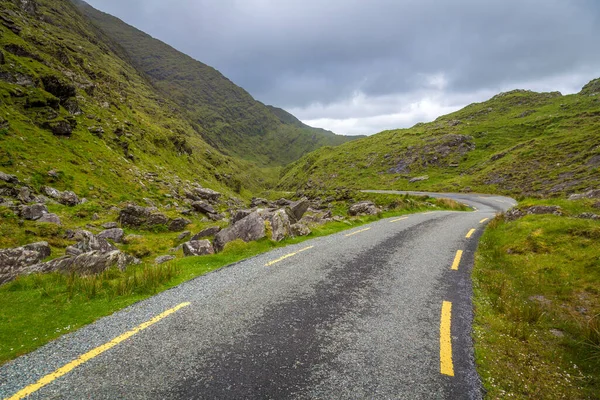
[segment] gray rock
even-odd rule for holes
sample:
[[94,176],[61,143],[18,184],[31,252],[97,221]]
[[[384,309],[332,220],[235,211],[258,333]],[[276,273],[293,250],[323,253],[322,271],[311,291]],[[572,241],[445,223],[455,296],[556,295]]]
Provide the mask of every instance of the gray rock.
[[57,214],[51,213],[44,213],[38,220],[37,218],[37,222],[52,223],[57,225],[61,225],[61,221]]
[[255,197],[251,199],[251,204],[249,205],[253,208],[258,207],[268,207],[269,205],[269,201],[263,198],[259,198]]
[[291,232],[293,236],[305,236],[310,234],[311,230],[305,224],[301,223],[295,223],[290,226]]
[[111,229],[119,227],[117,226],[119,225],[115,222],[108,222],[101,225],[104,229]]
[[0,171],[0,180],[12,184],[18,184],[19,182],[18,178],[14,175],[10,175]]
[[577,214],[577,218],[588,219],[596,220],[600,220],[600,215],[594,213],[586,212],[578,215]]
[[559,216],[563,216],[562,208],[558,206],[547,206],[540,205],[536,206],[532,206],[523,208],[514,208],[506,212],[504,215],[506,221],[513,221],[523,217],[526,215],[530,215],[534,214],[538,215],[543,214],[551,214]]
[[110,252],[118,249],[114,245],[108,242],[106,238],[96,236],[90,232],[85,230],[77,230],[74,235],[74,239],[79,242],[72,247],[79,250],[83,253],[94,251],[105,252]]
[[51,250],[47,242],[42,241],[15,248],[0,249],[0,285],[7,282],[26,272],[26,268],[30,266],[38,263],[51,254]]
[[231,222],[234,223],[246,217],[252,213],[252,210],[244,209],[242,210],[237,210],[233,212],[232,213],[231,218]]
[[168,227],[170,231],[174,231],[175,232],[184,230],[187,225],[191,224],[191,221],[185,218],[180,217],[173,220],[169,222],[169,226]]
[[201,212],[207,214],[212,214],[216,213],[216,210],[209,204],[203,201],[196,201],[191,204],[191,205],[194,210],[198,212]]
[[182,248],[185,256],[199,256],[203,255],[214,254],[214,249],[210,241],[206,240],[197,240],[195,241],[190,241],[183,244]]
[[128,265],[135,264],[139,264],[140,260],[132,256],[125,254],[118,250],[114,250],[109,252],[93,251],[84,253],[74,256],[67,255],[44,263],[34,265],[27,268],[27,273],[51,272],[56,271],[67,273],[75,273],[79,275],[88,275],[100,273],[112,267],[116,267],[123,271]]
[[158,265],[175,259],[177,257],[173,255],[164,255],[155,258],[154,263]]
[[597,190],[591,190],[582,194],[573,194],[569,196],[569,200],[577,200],[587,198],[593,199],[591,198],[600,198],[600,189],[595,189]]
[[122,225],[132,227],[148,227],[158,225],[166,225],[169,220],[164,214],[158,212],[155,208],[143,207],[135,205],[129,205],[120,211],[118,220]]
[[37,220],[43,216],[43,215],[48,213],[48,210],[46,206],[42,204],[35,204],[28,206],[23,206],[20,213],[21,217],[27,220]]
[[429,176],[425,175],[423,176],[415,177],[410,179],[409,182],[409,183],[413,183],[428,180],[429,178]]
[[213,214],[208,214],[208,218],[213,221],[220,221],[224,219],[226,217],[222,214],[218,213],[211,213]]
[[218,201],[221,195],[221,193],[215,191],[210,189],[204,188],[196,188],[194,189],[197,195],[202,199],[208,200],[211,201]]
[[62,192],[54,188],[46,186],[43,186],[41,189],[42,192],[47,196],[56,200],[59,200],[61,196]]
[[362,201],[352,205],[349,209],[349,215],[353,216],[364,215],[377,215],[382,211],[376,207],[374,203],[370,201]]
[[286,207],[286,210],[292,221],[296,222],[301,220],[305,212],[309,209],[310,203],[307,198],[302,198],[302,199],[292,203],[289,207]]
[[192,240],[197,240],[215,235],[221,231],[221,227],[217,226],[214,226],[204,229],[196,234],[190,239]]
[[271,240],[278,242],[291,235],[290,220],[287,213],[283,210],[276,210],[273,214],[269,221],[271,225]]
[[150,226],[163,225],[167,225],[169,221],[168,217],[165,215],[159,212],[154,212],[149,215],[149,216],[147,220],[147,225]]
[[116,243],[120,243],[123,241],[124,233],[123,229],[119,228],[111,228],[103,231],[96,235],[97,238],[108,239],[112,240]]
[[177,241],[180,241],[185,239],[191,235],[191,232],[189,231],[184,231],[177,237]]
[[258,212],[254,212],[227,228],[222,230],[215,236],[214,245],[216,251],[221,251],[227,243],[237,239],[241,239],[246,242],[258,240],[266,236],[265,228],[265,224],[263,219]]
[[17,197],[22,203],[29,203],[35,201],[35,199],[32,195],[31,190],[27,187],[22,187],[20,188],[19,189],[19,193]]
[[65,191],[60,193],[60,195],[58,199],[59,203],[69,206],[74,206],[80,203],[78,196],[73,192],[71,191]]
[[292,204],[293,202],[293,201],[285,199],[286,198],[282,198],[278,200],[275,203],[277,206],[282,207],[288,206]]

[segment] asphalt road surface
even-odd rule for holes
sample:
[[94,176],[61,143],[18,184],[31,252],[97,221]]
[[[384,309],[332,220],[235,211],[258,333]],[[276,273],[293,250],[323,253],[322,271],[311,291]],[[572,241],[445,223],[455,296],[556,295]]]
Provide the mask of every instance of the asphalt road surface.
[[202,276],[113,314],[0,367],[0,398],[89,399],[434,399],[473,399],[483,397],[474,365],[471,335],[472,311],[470,274],[477,242],[486,223],[498,212],[509,208],[516,203],[507,197],[445,194],[476,207],[476,212],[437,211],[387,219],[328,236],[281,248]]

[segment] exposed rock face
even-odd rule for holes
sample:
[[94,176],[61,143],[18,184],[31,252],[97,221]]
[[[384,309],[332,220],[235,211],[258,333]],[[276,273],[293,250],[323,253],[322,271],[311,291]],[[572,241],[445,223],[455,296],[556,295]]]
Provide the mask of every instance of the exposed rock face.
[[19,182],[18,178],[14,175],[10,175],[0,171],[0,180],[12,184],[18,184]]
[[596,220],[600,220],[600,215],[594,213],[586,212],[587,213],[582,213],[578,215],[577,214],[577,218],[588,219]]
[[118,249],[114,245],[109,242],[104,238],[95,236],[95,235],[88,231],[80,230],[74,233],[74,239],[79,241],[78,243],[72,246],[67,247],[66,253],[70,255],[77,255],[93,251],[104,252],[110,252]]
[[265,229],[265,224],[263,219],[256,211],[246,217],[238,221],[231,226],[221,231],[215,236],[214,245],[216,251],[221,251],[227,243],[237,239],[241,239],[246,242],[258,240],[265,237],[266,234]]
[[291,233],[290,220],[287,213],[281,209],[274,212],[270,219],[271,228],[272,232],[271,236],[271,240],[278,242],[282,240],[286,237],[290,236]]
[[48,210],[46,206],[42,204],[35,204],[28,206],[23,206],[21,209],[21,217],[27,220],[36,220],[40,219],[43,215],[48,213]]
[[185,256],[198,256],[203,255],[214,254],[214,249],[210,241],[206,240],[193,240],[183,244],[182,248]]
[[293,236],[305,236],[310,234],[311,230],[303,223],[295,223],[290,226],[291,232]]
[[539,214],[551,214],[559,216],[562,216],[563,214],[561,207],[557,206],[544,206],[540,205],[538,206],[534,206],[522,208],[514,208],[510,210],[505,213],[505,220],[509,221],[513,221],[523,217],[526,215]]
[[600,189],[595,189],[597,190],[591,190],[585,193],[581,194],[573,194],[569,196],[569,200],[577,200],[587,198],[600,198]]
[[193,236],[192,236],[191,240],[197,240],[215,235],[221,231],[221,227],[217,226],[212,226],[214,227],[209,227],[199,232]]
[[61,221],[57,214],[51,213],[44,213],[36,222],[52,223],[57,225],[61,225]]
[[112,267],[116,267],[123,271],[127,265],[134,264],[139,264],[140,260],[124,253],[118,250],[114,250],[109,252],[93,251],[84,253],[74,256],[65,256],[40,264],[32,266],[27,269],[27,273],[42,272],[48,272],[57,271],[69,273],[73,272],[82,275],[98,274]]
[[97,238],[105,239],[109,239],[117,243],[121,243],[123,241],[124,233],[123,229],[119,228],[111,228],[103,231],[96,235]]
[[47,242],[39,242],[30,244],[20,247],[4,249],[0,249],[0,285],[7,282],[26,272],[27,267],[38,263],[51,254],[51,250]]
[[195,188],[195,191],[198,196],[199,197],[206,200],[213,201],[218,201],[221,195],[221,193],[215,191],[210,189],[204,188]]
[[134,227],[151,226],[164,224],[168,224],[168,219],[164,214],[160,213],[153,208],[142,207],[135,205],[129,205],[122,210],[120,212],[118,221],[125,226]]
[[175,259],[176,257],[172,255],[164,255],[162,256],[156,257],[154,263],[158,265]]
[[248,210],[244,209],[242,210],[236,210],[236,211],[232,213],[231,220],[232,223],[234,223],[246,217],[252,213],[252,210]]
[[168,227],[170,231],[176,232],[179,231],[183,231],[187,225],[188,225],[192,222],[191,221],[185,218],[176,218],[170,222]]
[[376,207],[374,203],[370,201],[363,201],[352,205],[349,209],[349,215],[353,216],[362,215],[377,215],[382,211]]
[[303,216],[310,206],[310,202],[305,198],[297,201],[290,204],[286,209],[287,212],[293,222],[299,221]]
[[212,214],[216,213],[215,209],[209,204],[205,202],[201,201],[196,201],[191,204],[191,205],[194,210],[207,214]]

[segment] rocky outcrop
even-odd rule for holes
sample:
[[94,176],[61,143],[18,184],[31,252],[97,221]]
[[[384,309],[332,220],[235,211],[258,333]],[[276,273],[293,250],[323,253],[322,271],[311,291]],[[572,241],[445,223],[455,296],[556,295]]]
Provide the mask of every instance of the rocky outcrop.
[[295,223],[290,226],[291,232],[293,236],[304,236],[308,235],[312,232],[311,231],[308,227],[308,226],[303,223]]
[[149,227],[157,225],[166,225],[169,220],[165,215],[159,212],[156,208],[150,207],[143,207],[136,205],[129,205],[120,211],[118,220],[122,225],[135,228],[144,227]]
[[158,265],[166,262],[174,260],[176,257],[173,255],[164,255],[155,258],[154,263]]
[[182,248],[185,256],[198,256],[212,254],[215,252],[213,247],[209,240],[193,240],[183,244]]
[[201,212],[207,214],[215,214],[216,210],[209,204],[203,201],[196,201],[191,204],[191,205],[194,210],[198,212]]
[[74,232],[74,239],[78,241],[78,244],[66,247],[66,254],[74,256],[93,251],[102,252],[111,252],[117,250],[115,246],[109,242],[105,238],[99,237],[88,231],[82,230]]
[[217,226],[213,226],[204,229],[193,236],[192,236],[191,240],[197,240],[215,235],[221,231],[221,227]]
[[79,275],[88,275],[100,273],[110,268],[116,267],[123,271],[128,265],[135,264],[139,264],[140,260],[132,256],[125,254],[118,250],[114,250],[109,252],[97,251],[93,251],[84,253],[74,256],[67,255],[44,263],[34,265],[27,268],[27,273],[50,272],[56,271],[67,273],[75,273]]
[[376,207],[374,203],[370,201],[362,201],[354,204],[349,208],[349,215],[353,216],[366,215],[377,215],[382,211]]
[[20,214],[23,219],[30,220],[36,220],[40,219],[43,215],[48,213],[48,210],[46,206],[42,204],[34,204],[29,206],[23,206],[21,209]]
[[310,202],[306,198],[302,198],[302,199],[292,203],[287,207],[285,209],[289,216],[292,221],[295,222],[300,221],[304,214],[310,206]]
[[573,194],[569,196],[569,200],[576,200],[589,198],[588,199],[600,198],[600,189],[595,189],[597,190],[591,190],[584,193],[578,194]]
[[44,241],[30,244],[20,247],[4,249],[0,249],[0,284],[2,284],[12,280],[18,276],[26,272],[27,268],[40,262],[45,258],[50,256],[51,250],[48,243]]
[[280,209],[274,212],[269,219],[269,221],[271,228],[271,240],[278,242],[291,235],[290,219],[288,215],[285,211]]
[[195,188],[195,191],[196,195],[202,199],[217,202],[221,196],[221,193],[215,191],[207,188]]
[[266,235],[264,219],[260,216],[258,212],[253,212],[246,217],[238,221],[229,227],[220,231],[215,237],[214,244],[215,249],[217,252],[222,251],[226,244],[236,239],[240,239],[246,242],[258,240],[265,237]]
[[66,191],[62,192],[52,187],[44,186],[41,191],[47,196],[55,200],[64,205],[70,206],[74,206],[80,203],[78,196],[74,192],[70,191]]
[[558,206],[547,206],[540,205],[536,206],[533,206],[521,208],[514,208],[508,211],[504,215],[505,221],[513,221],[521,218],[525,216],[534,214],[538,215],[543,214],[551,214],[559,216],[562,216],[563,214],[562,208]]
[[252,210],[244,209],[240,210],[237,210],[231,213],[231,222],[234,223],[246,217],[252,213]]
[[97,235],[96,234],[96,238],[103,239],[109,239],[116,243],[120,243],[123,241],[124,233],[123,229],[119,228],[110,228],[112,229],[107,229],[101,232]]
[[38,220],[37,218],[37,222],[44,223],[53,223],[51,224],[61,225],[61,221],[57,214],[51,213],[44,213]]
[[168,227],[170,231],[176,232],[183,231],[187,225],[191,224],[191,221],[185,218],[180,217],[170,221]]

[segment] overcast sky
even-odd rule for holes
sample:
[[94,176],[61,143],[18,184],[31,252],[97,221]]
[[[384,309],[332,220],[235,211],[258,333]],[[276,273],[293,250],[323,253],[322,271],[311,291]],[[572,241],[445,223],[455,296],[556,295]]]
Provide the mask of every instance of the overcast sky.
[[519,88],[541,91],[560,90],[563,94],[577,92],[587,81],[600,76],[600,1],[592,0],[168,0],[87,0],[92,6],[111,14],[217,69],[260,101],[286,109],[308,124],[329,129],[341,134],[372,134],[383,130],[411,126],[418,122],[426,122],[471,103],[485,100],[499,92]]

